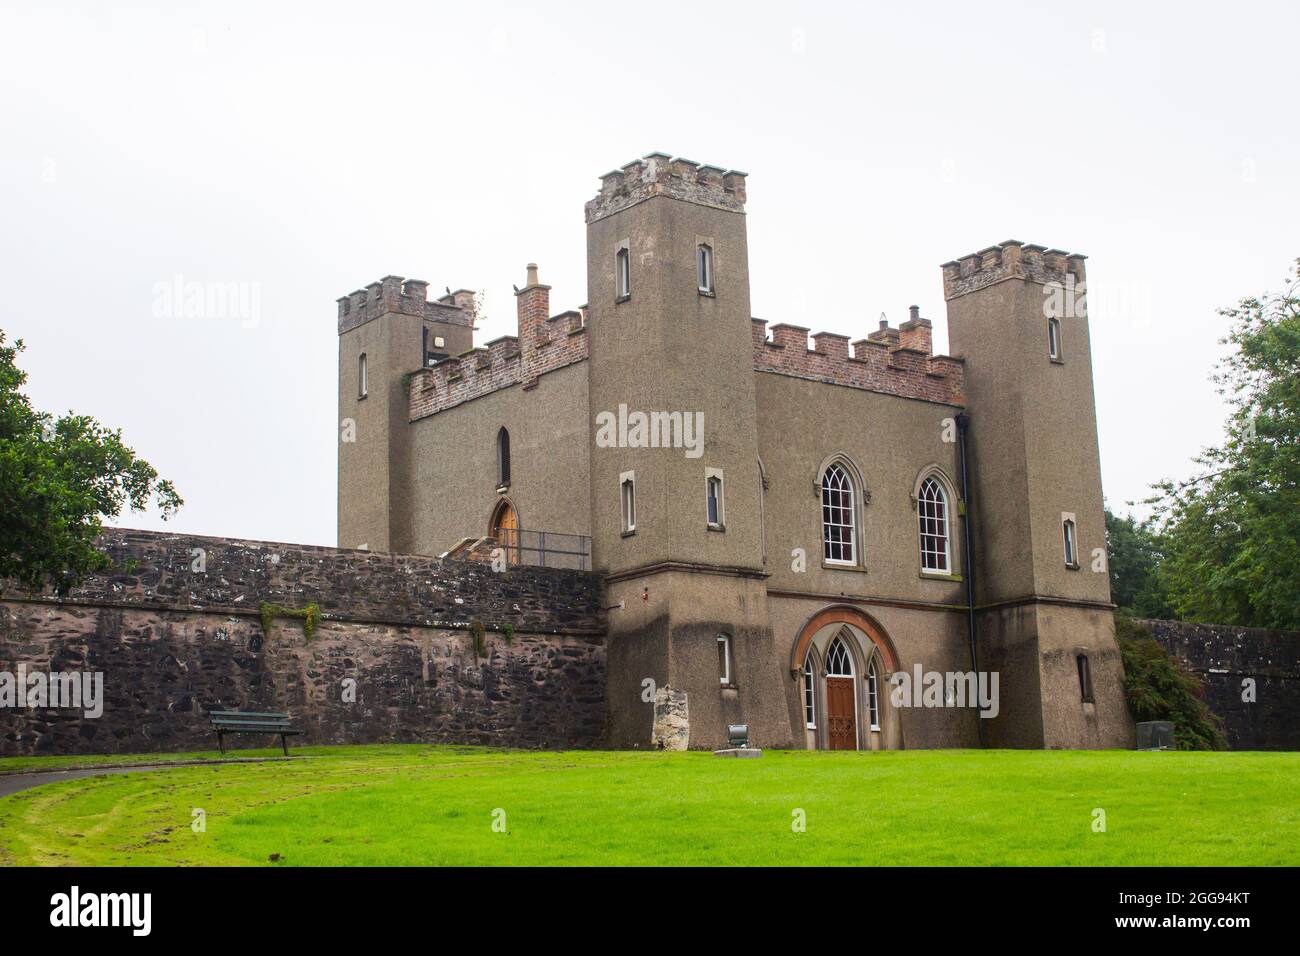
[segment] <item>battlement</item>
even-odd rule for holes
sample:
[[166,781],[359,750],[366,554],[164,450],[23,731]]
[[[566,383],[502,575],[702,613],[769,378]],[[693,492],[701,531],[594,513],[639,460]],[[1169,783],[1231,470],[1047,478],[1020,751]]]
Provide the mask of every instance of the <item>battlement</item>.
[[673,158],[669,154],[654,152],[603,175],[601,188],[597,196],[585,204],[586,221],[590,223],[606,217],[652,197],[661,195],[736,212],[743,212],[746,199],[746,174],[735,170],[725,170],[720,167],[700,164],[680,157]]
[[824,331],[812,334],[814,348],[808,349],[808,328],[782,323],[772,325],[770,340],[766,321],[752,318],[752,339],[755,370],[928,401],[954,405],[964,405],[964,362],[958,358],[931,354],[929,320],[920,319],[914,306],[910,320],[897,329],[884,324],[866,338],[851,342],[848,336]]
[[488,343],[411,373],[409,393],[409,420],[414,421],[514,385],[533,386],[540,375],[585,360],[588,356],[587,330],[582,311],[569,311],[548,318],[546,324],[547,338],[536,343],[536,357],[525,363],[519,336],[503,336]]
[[1013,278],[1026,279],[1044,284],[1053,283],[1082,285],[1085,281],[1084,255],[1070,253],[1037,245],[1008,240],[999,244],[942,264],[945,301]]
[[472,306],[474,294],[467,290],[460,290],[434,301],[427,299],[428,282],[391,275],[338,299],[338,333],[342,334],[386,313],[406,314],[453,325],[472,327],[474,318]]

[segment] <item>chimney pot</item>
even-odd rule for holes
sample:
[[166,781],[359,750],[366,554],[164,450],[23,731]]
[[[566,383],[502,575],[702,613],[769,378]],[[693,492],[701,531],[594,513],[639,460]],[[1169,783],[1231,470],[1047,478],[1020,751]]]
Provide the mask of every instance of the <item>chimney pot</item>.
[[527,272],[526,287],[531,287],[539,284],[538,273],[538,267],[536,263],[529,263],[527,266]]
[[919,320],[919,306],[915,305],[909,306],[910,320],[914,322]]

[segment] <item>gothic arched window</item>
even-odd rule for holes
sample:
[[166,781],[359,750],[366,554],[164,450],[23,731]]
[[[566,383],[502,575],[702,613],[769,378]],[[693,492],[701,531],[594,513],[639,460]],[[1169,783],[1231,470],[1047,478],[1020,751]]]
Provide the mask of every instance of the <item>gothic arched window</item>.
[[821,493],[824,559],[827,563],[852,565],[856,563],[857,554],[854,488],[851,478],[843,465],[837,462],[828,466],[822,476]]

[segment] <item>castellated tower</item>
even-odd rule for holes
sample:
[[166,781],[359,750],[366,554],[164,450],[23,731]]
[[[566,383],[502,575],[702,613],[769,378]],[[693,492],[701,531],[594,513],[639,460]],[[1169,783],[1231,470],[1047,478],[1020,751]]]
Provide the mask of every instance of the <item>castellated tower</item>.
[[339,406],[338,541],[339,547],[404,552],[419,550],[412,536],[410,478],[411,460],[408,393],[404,378],[440,356],[459,354],[471,348],[473,293],[463,290],[428,302],[426,281],[389,276],[338,300],[339,370]]
[[[686,699],[693,748],[725,745],[725,724],[744,721],[762,746],[789,746],[791,736],[767,613],[762,562],[756,412],[745,213],[745,174],[654,153],[603,176],[600,194],[586,205],[590,329],[591,521],[593,564],[608,575],[612,611],[608,646],[610,738],[616,745],[645,746],[654,736],[654,709],[641,699],[649,679],[664,703]],[[732,681],[719,694],[719,633],[731,634]],[[622,419],[658,413],[650,445],[638,441],[634,422],[624,441]],[[706,515],[709,480],[720,482],[722,503],[717,515]],[[619,422],[617,441],[597,426],[613,419]]]
[[[942,265],[952,352],[965,358],[980,657],[981,668],[1001,672],[1001,715],[990,722],[988,745],[1026,747],[1121,747],[1131,745],[1132,727],[1124,698],[1105,556],[1105,531],[1085,289],[1084,257],[1011,240]],[[1078,707],[1081,688],[1091,687],[1093,701]]]

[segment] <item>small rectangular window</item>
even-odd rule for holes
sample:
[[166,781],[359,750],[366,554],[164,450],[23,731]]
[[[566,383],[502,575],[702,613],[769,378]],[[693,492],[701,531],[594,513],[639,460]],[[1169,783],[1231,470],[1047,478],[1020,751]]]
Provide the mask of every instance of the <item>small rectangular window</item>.
[[1090,662],[1086,654],[1078,654],[1077,659],[1078,676],[1082,703],[1094,703],[1093,687],[1090,668]]
[[1064,558],[1066,566],[1073,568],[1078,567],[1077,552],[1077,535],[1075,522],[1072,516],[1065,516],[1063,520],[1062,528],[1063,538]]
[[636,524],[634,478],[634,473],[626,473],[620,477],[620,489],[622,528],[624,534],[629,534],[635,531]]
[[706,243],[700,243],[697,248],[697,276],[699,293],[712,294],[714,290],[713,283],[713,254],[711,246]]
[[720,530],[723,526],[724,518],[723,477],[722,472],[717,469],[706,469],[706,517],[707,525],[711,528]]
[[1049,356],[1053,361],[1061,361],[1061,331],[1059,318],[1049,318],[1048,323],[1048,334]]
[[616,257],[616,294],[618,299],[627,299],[630,295],[630,256],[629,249],[625,246],[617,250]]
[[358,398],[365,398],[368,393],[368,381],[367,356],[364,352],[359,355],[358,366]]
[[717,640],[719,663],[720,684],[725,686],[731,684],[730,673],[730,641],[728,635],[718,635]]

